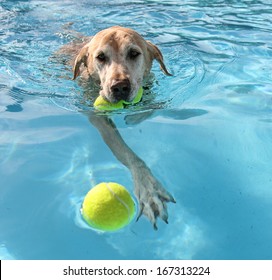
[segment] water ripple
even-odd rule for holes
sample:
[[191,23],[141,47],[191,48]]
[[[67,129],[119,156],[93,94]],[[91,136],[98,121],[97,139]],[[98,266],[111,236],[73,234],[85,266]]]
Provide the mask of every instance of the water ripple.
[[[15,258],[103,258],[107,256],[115,258],[167,259],[196,258],[250,258],[271,259],[271,250],[267,244],[271,244],[271,185],[272,63],[272,0],[190,0],[186,1],[170,0],[119,0],[115,1],[101,0],[75,0],[24,1],[0,0],[0,103],[1,121],[0,146],[1,178],[4,182],[1,200],[6,215],[2,215],[1,223],[7,225],[1,233],[0,254],[5,258],[13,258],[13,247],[18,253]],[[127,234],[111,235],[105,239],[86,234],[70,220],[77,210],[91,179],[93,185],[107,178],[132,185],[127,169],[120,169],[121,165],[113,159],[84,115],[63,111],[55,106],[74,111],[92,110],[90,100],[81,86],[71,80],[71,70],[53,60],[54,52],[72,38],[64,29],[72,20],[74,31],[89,35],[112,25],[122,25],[133,28],[161,49],[172,77],[165,77],[156,61],[152,70],[156,77],[144,101],[119,113],[124,115],[115,116],[115,121],[124,138],[133,149],[146,159],[148,164],[176,194],[178,203],[169,207],[169,225],[160,224],[159,232],[153,232],[145,218],[126,230]],[[154,109],[158,109],[148,121],[143,122],[135,129],[131,130],[127,123],[134,124]],[[23,220],[25,232],[21,240],[21,226]],[[58,226],[52,235],[49,231],[52,227],[46,225]],[[129,117],[124,125],[123,117],[129,112]]]
[[[213,83],[215,89],[222,82],[221,78],[236,82],[229,65],[238,71],[239,78],[243,80],[252,79],[253,84],[266,83],[262,88],[265,95],[269,93],[271,86],[271,68],[269,59],[272,55],[272,28],[270,15],[272,10],[272,5],[270,1],[218,1],[214,2],[193,0],[184,2],[170,0],[166,1],[146,0],[139,0],[130,2],[123,0],[110,3],[106,1],[82,1],[78,3],[68,0],[50,2],[50,5],[45,5],[39,1],[32,1],[27,3],[6,1],[0,4],[0,17],[2,26],[0,51],[1,57],[0,66],[4,71],[4,78],[0,79],[1,84],[12,88],[11,95],[15,90],[23,96],[31,95],[51,98],[55,104],[67,109],[80,110],[89,106],[88,102],[77,92],[83,92],[76,83],[70,81],[71,73],[65,67],[58,65],[48,58],[63,44],[69,41],[69,37],[61,35],[62,25],[66,24],[71,17],[74,22],[74,28],[83,34],[90,35],[110,25],[124,25],[135,29],[146,38],[158,45],[164,53],[166,63],[175,76],[168,78],[158,71],[158,66],[154,63],[153,71],[157,77],[152,87],[151,104],[151,108],[166,106],[173,108],[180,107],[187,100],[209,94],[206,88]],[[146,110],[150,108],[144,103],[138,107],[131,110]],[[242,62],[244,67],[238,67]],[[8,77],[9,82],[4,81]]]

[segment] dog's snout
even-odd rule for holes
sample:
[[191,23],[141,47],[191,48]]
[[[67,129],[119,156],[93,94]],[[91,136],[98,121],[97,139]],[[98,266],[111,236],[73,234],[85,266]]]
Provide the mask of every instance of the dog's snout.
[[122,100],[127,100],[127,99],[129,96],[131,89],[131,85],[129,81],[129,80],[125,79],[127,80],[118,80],[113,83],[111,87],[111,92],[113,96],[117,101]]

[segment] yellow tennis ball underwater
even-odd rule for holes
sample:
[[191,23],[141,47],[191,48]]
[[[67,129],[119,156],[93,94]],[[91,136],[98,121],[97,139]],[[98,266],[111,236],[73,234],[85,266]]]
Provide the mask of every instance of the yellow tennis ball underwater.
[[115,231],[120,229],[124,227],[130,223],[133,218],[135,214],[135,204],[130,194],[125,187],[119,184],[111,182],[107,183],[104,182],[97,185],[88,192],[84,199],[81,210],[82,215],[85,221],[92,227],[99,230],[104,231]]

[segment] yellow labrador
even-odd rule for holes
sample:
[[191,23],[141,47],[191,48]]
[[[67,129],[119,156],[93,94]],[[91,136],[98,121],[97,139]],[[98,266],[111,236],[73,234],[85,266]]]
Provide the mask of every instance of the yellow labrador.
[[[63,47],[59,53],[70,57],[73,64],[73,79],[76,79],[79,75],[83,78],[99,84],[101,89],[99,94],[112,103],[117,102],[122,99],[128,101],[133,100],[137,93],[140,87],[148,77],[154,59],[158,61],[163,72],[167,75],[171,75],[166,68],[164,63],[162,54],[158,47],[150,42],[143,39],[138,33],[130,29],[116,26],[101,31],[93,37],[81,37],[80,41],[69,44]],[[138,218],[143,214],[150,220],[155,230],[157,227],[156,221],[158,216],[167,223],[168,219],[167,207],[166,202],[176,202],[171,194],[163,188],[161,184],[154,176],[143,160],[137,156],[134,152],[126,143],[121,136],[113,122],[108,116],[91,111],[89,114],[89,120],[99,131],[104,140],[118,160],[130,170],[134,183],[134,192],[139,203],[139,213]]]
[[101,86],[100,95],[105,99],[112,103],[122,100],[128,101],[132,101],[145,80],[149,75],[153,59],[158,61],[163,72],[167,75],[171,75],[166,68],[163,59],[162,53],[155,45],[150,42],[145,40],[134,30],[118,26],[116,26],[103,30],[98,33],[87,43],[82,47],[74,62],[74,80],[80,75],[86,78],[90,77]]

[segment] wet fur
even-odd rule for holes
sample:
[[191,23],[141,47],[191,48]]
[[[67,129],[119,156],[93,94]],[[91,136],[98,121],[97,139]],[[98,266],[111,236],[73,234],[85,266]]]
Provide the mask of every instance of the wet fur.
[[[73,66],[73,78],[76,79],[79,75],[83,79],[92,83],[97,83],[100,87],[99,94],[105,98],[112,102],[117,102],[111,90],[113,84],[125,80],[131,84],[131,90],[128,95],[128,100],[133,99],[144,80],[148,77],[152,64],[153,60],[157,60],[160,65],[162,71],[167,75],[171,75],[166,68],[164,63],[162,54],[158,47],[150,42],[143,39],[136,31],[126,28],[116,26],[103,30],[92,37],[85,37],[81,36],[75,41],[70,44],[63,46],[58,53],[68,57],[70,62]],[[105,142],[119,161],[123,164],[130,170],[134,183],[134,192],[139,203],[139,213],[138,218],[143,214],[150,220],[153,225],[154,229],[157,229],[157,217],[159,217],[164,221],[168,223],[167,202],[176,202],[172,196],[161,184],[154,176],[143,160],[137,156],[131,148],[126,144],[112,120],[107,116],[91,111],[89,114],[89,121],[97,128]],[[140,51],[140,54],[137,61],[133,61],[127,57],[130,50]],[[102,52],[107,58],[106,63],[102,63],[97,58]]]

